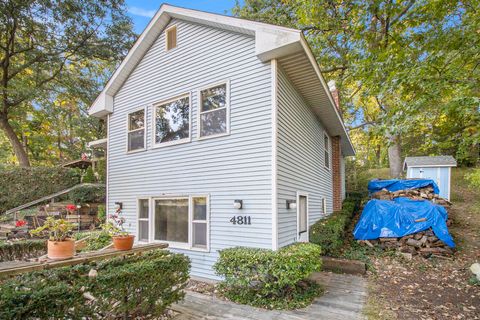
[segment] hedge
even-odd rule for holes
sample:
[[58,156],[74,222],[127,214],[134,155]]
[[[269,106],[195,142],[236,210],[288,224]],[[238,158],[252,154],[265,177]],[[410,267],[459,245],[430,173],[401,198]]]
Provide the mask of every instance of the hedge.
[[[7,280],[0,284],[2,288],[0,292],[0,319],[116,319],[121,317],[127,319],[155,319],[161,316],[169,305],[182,299],[184,295],[183,290],[187,284],[190,262],[186,256],[161,250],[157,250],[140,255],[112,259],[95,264],[75,266],[29,273]],[[92,268],[97,271],[97,275],[92,277],[87,276]]]
[[358,203],[358,199],[348,199],[344,201],[341,211],[335,212],[327,218],[319,220],[315,224],[311,226],[309,233],[309,241],[321,246],[325,255],[334,255],[336,251],[342,247],[344,243],[344,235],[346,229],[350,223]]
[[76,204],[93,203],[105,203],[105,197],[106,191],[105,186],[86,185],[77,188],[69,192],[68,196],[69,200]]
[[70,187],[80,182],[80,175],[78,171],[73,169],[57,167],[33,167],[29,168],[14,168],[6,170],[0,170],[0,213],[29,202]]
[[225,278],[220,287],[224,295],[231,300],[240,303],[271,309],[289,309],[305,307],[319,294],[319,286],[307,279],[312,273],[321,269],[321,248],[317,245],[306,243],[298,243],[275,251],[264,249],[237,247],[220,251],[220,256],[214,268],[218,275]]
[[46,240],[23,240],[25,241],[5,242],[0,242],[0,262],[19,260],[23,260],[40,256],[46,253]]

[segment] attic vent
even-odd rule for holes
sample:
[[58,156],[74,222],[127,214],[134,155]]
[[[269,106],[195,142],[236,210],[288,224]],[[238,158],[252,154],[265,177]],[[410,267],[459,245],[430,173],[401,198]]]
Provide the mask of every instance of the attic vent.
[[176,26],[172,26],[166,30],[166,49],[167,51],[172,49],[176,47],[177,45],[177,30]]

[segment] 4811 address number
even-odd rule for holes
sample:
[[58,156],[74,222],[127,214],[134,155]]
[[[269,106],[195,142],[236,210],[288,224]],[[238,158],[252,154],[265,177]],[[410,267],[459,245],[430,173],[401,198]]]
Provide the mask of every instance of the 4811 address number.
[[234,224],[235,225],[251,225],[251,217],[249,216],[234,216],[230,219],[230,223]]

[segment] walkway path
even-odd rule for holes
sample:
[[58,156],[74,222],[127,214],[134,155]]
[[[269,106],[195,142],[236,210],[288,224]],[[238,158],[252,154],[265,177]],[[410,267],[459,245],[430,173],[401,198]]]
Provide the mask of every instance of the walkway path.
[[306,308],[297,310],[288,311],[266,310],[238,304],[194,292],[188,291],[184,301],[173,306],[172,309],[181,313],[173,319],[176,320],[186,320],[197,319],[212,320],[223,319],[238,320],[242,319],[253,320],[267,320],[271,319],[285,320],[290,319],[295,320],[310,319],[321,320],[325,319],[332,320],[337,320],[363,319],[362,311],[366,298],[366,280],[358,276],[321,272],[323,273],[317,273],[312,277],[323,285],[325,289],[324,295],[316,299],[313,304]]

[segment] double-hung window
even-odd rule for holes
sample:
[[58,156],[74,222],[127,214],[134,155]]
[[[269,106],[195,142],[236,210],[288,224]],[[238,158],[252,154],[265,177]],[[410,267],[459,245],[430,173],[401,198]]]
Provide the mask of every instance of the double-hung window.
[[228,134],[229,128],[229,93],[228,82],[222,84],[213,86],[205,89],[200,90],[199,95],[198,130],[198,134],[199,138],[211,137],[219,135]]
[[145,109],[140,110],[136,111],[129,114],[128,115],[127,149],[127,151],[132,151],[141,150],[145,149]]
[[325,166],[328,170],[330,167],[330,160],[329,143],[329,138],[327,134],[325,132],[324,134],[324,160]]
[[190,116],[191,112],[190,107],[190,95],[186,95],[158,104],[154,106],[154,144],[157,146],[185,142],[190,140]]
[[180,197],[157,198],[153,199],[154,210],[153,213],[153,240],[168,242],[171,247],[190,249],[190,248],[207,250],[208,246],[208,197],[204,196],[178,196]]

